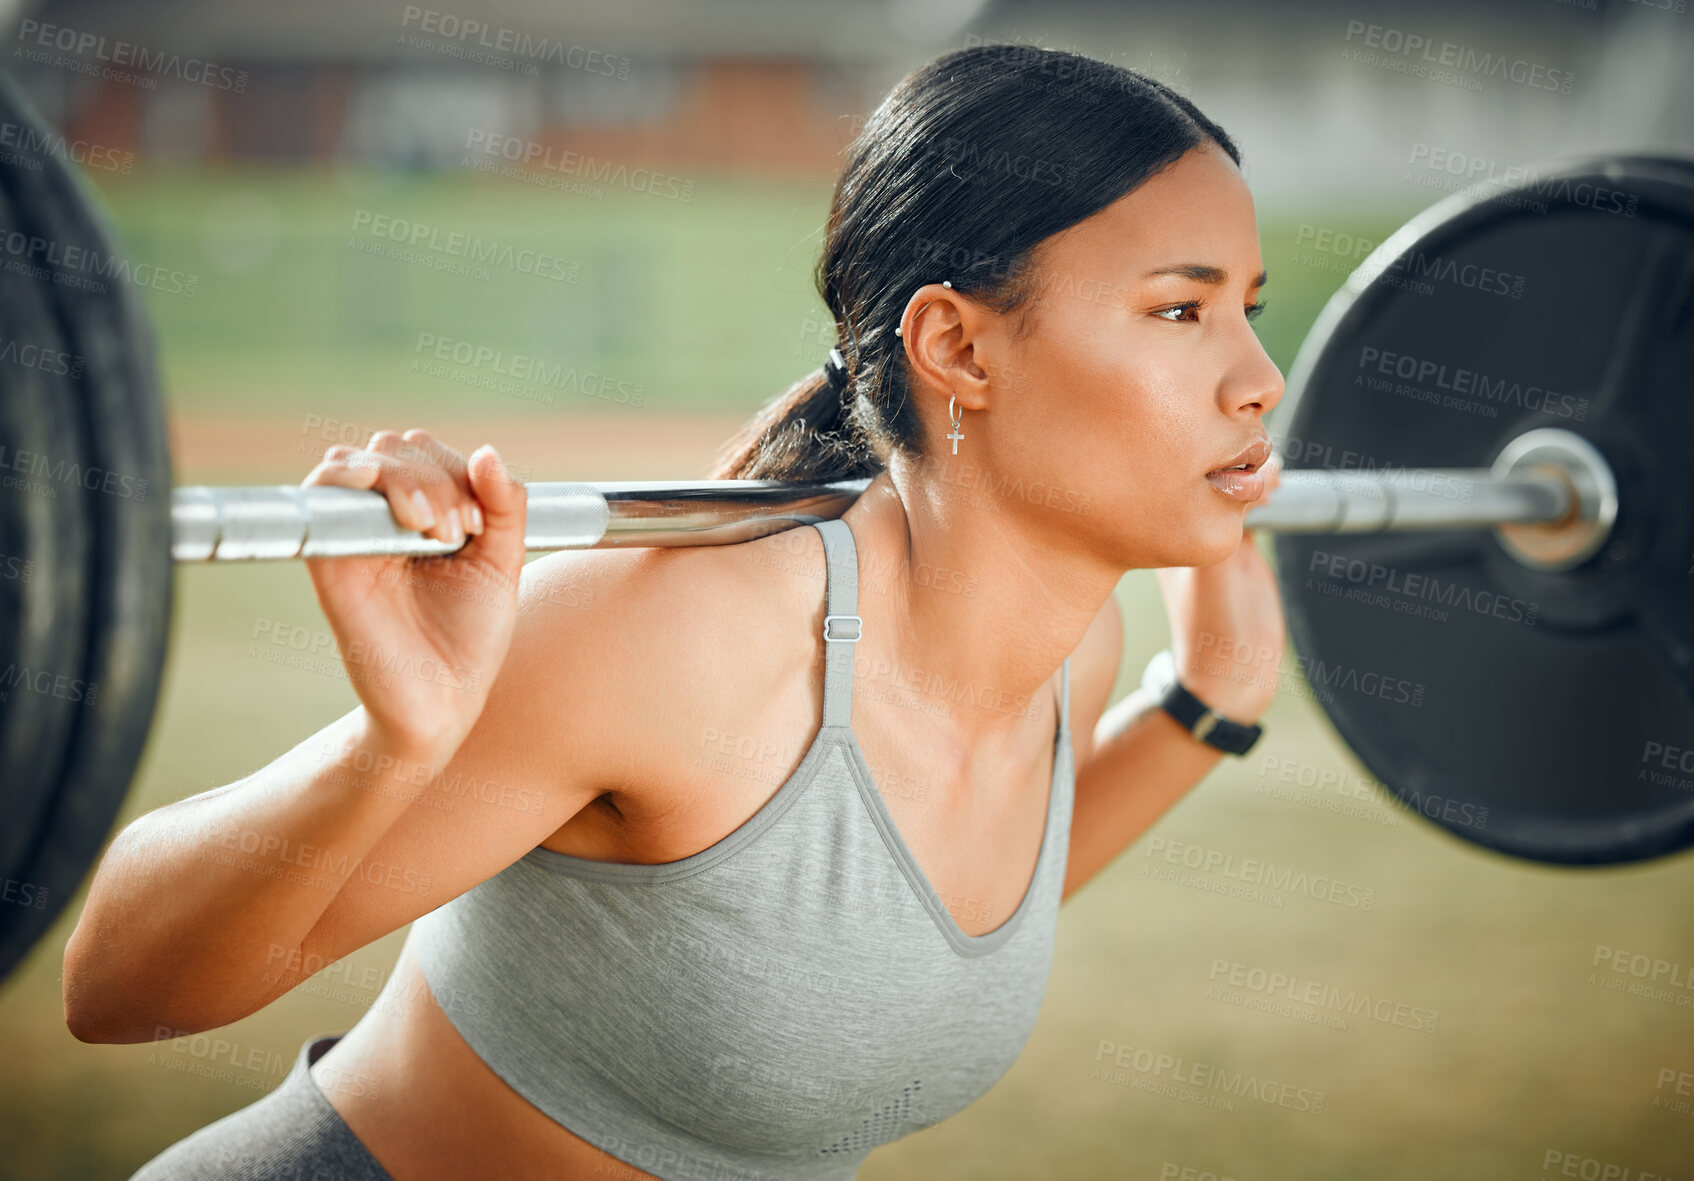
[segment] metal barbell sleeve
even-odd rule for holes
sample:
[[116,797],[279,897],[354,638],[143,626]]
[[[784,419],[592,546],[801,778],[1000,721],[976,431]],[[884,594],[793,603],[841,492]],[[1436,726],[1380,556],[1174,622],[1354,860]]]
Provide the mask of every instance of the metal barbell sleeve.
[[1483,528],[1508,523],[1549,523],[1563,520],[1571,512],[1572,490],[1562,477],[1529,473],[1496,478],[1486,469],[1407,469],[1388,476],[1364,473],[1310,470],[1283,472],[1279,487],[1260,505],[1248,511],[1246,526],[1287,533],[1352,533],[1417,530]]

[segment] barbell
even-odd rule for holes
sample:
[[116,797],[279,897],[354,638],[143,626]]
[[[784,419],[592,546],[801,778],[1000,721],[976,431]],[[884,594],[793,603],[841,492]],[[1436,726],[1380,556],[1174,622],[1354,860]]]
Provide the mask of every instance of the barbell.
[[[1442,200],[1367,254],[1322,312],[1296,357],[1277,419],[1286,469],[1281,486],[1246,522],[1273,532],[1277,575],[1303,685],[1364,763],[1402,803],[1459,837],[1506,854],[1561,864],[1605,864],[1657,857],[1694,844],[1694,536],[1677,451],[1694,439],[1694,162],[1669,157],[1615,156],[1556,165],[1509,189],[1476,189]],[[117,253],[89,194],[11,81],[0,76],[0,116],[37,132],[0,162],[0,439],[0,669],[0,977],[39,939],[87,871],[114,819],[146,739],[162,678],[174,562],[258,560],[370,553],[437,555],[450,547],[397,526],[377,493],[293,486],[173,489],[152,336],[137,298],[138,274]],[[734,543],[842,514],[866,485],[864,480],[817,484],[729,481],[528,484],[530,549]],[[1303,231],[1295,264],[1351,263],[1324,231]],[[1216,660],[1256,676],[1255,655],[1218,650]]]
[[[1540,550],[1569,549],[1554,560],[1575,565],[1601,545],[1616,511],[1615,489],[1603,457],[1576,434],[1544,427],[1524,436],[1489,469],[1431,471],[1403,470],[1382,474],[1289,471],[1271,501],[1248,511],[1247,526],[1285,532],[1347,533],[1534,524]],[[526,547],[530,551],[631,546],[684,546],[734,543],[841,515],[871,481],[862,479],[820,483],[743,480],[527,484]],[[179,562],[238,561],[368,555],[434,556],[453,552],[456,547],[397,525],[380,493],[337,488],[279,485],[228,487],[190,486],[172,491],[172,557]]]

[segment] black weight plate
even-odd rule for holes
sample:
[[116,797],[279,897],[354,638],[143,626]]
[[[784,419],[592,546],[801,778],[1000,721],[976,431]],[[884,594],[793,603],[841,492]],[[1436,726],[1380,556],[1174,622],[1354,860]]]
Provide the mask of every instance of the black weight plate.
[[[26,874],[37,834],[57,792],[81,703],[52,691],[59,677],[80,678],[85,667],[94,540],[81,498],[51,475],[83,462],[82,435],[72,384],[54,370],[64,366],[66,351],[54,314],[51,284],[31,274],[21,252],[0,259],[0,645],[0,832],[0,947],[10,931],[35,923],[37,906],[52,902],[52,891]],[[9,184],[0,194],[0,232],[10,233],[20,223]]]
[[[86,584],[81,667],[62,669],[50,692],[75,710],[69,741],[58,747],[42,739],[36,754],[44,763],[58,759],[58,777],[50,798],[35,814],[17,877],[46,890],[46,903],[0,921],[0,977],[23,956],[73,894],[107,837],[145,743],[161,682],[171,601],[168,441],[151,340],[136,282],[145,277],[119,256],[87,189],[49,137],[45,151],[23,151],[4,170],[6,198],[18,229],[49,245],[33,262],[51,271],[50,280],[37,281],[66,353],[77,360],[73,372],[61,377],[60,399],[75,418],[79,442],[75,474],[55,474],[57,496],[78,507],[89,537],[81,574]],[[9,80],[0,75],[0,111],[15,124],[51,133]],[[57,571],[41,571],[56,595]]]
[[1536,427],[1557,427],[1583,436],[1604,453],[1619,483],[1619,516],[1610,542],[1586,564],[1565,573],[1536,572],[1515,561],[1490,530],[1276,536],[1277,571],[1299,667],[1342,738],[1404,803],[1461,838],[1518,857],[1563,864],[1621,863],[1661,856],[1694,844],[1694,538],[1683,454],[1694,435],[1694,170],[1689,161],[1619,156],[1547,168],[1517,190],[1459,194],[1426,211],[1372,254],[1325,308],[1292,368],[1275,430],[1290,469],[1486,468],[1509,439]]

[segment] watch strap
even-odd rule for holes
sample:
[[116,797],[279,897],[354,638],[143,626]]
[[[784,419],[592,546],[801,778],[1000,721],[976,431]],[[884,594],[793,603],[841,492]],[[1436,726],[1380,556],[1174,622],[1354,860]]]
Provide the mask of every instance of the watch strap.
[[1157,704],[1197,740],[1223,752],[1239,756],[1247,753],[1263,733],[1262,725],[1237,722],[1214,710],[1183,685],[1175,674],[1174,661],[1168,649],[1155,656],[1144,675],[1143,685]]

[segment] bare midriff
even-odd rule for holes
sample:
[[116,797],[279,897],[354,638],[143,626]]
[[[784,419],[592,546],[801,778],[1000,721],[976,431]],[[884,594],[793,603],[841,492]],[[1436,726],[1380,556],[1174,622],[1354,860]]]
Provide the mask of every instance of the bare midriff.
[[366,1016],[312,1067],[313,1079],[353,1132],[396,1181],[456,1181],[468,1177],[580,1177],[608,1181],[660,1181],[649,1173],[624,1163],[577,1136],[529,1102],[492,1071],[467,1044],[434,999],[408,941],[390,979]]

